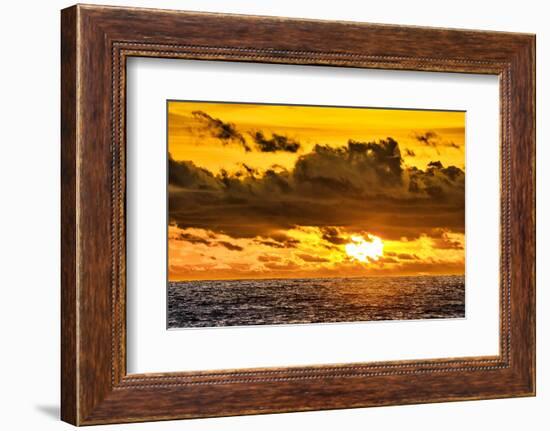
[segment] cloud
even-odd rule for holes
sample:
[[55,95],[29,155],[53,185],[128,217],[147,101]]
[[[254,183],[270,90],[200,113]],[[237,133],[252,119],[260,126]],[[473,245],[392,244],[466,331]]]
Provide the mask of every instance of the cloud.
[[202,244],[210,246],[211,242],[207,240],[198,236],[188,233],[180,233],[174,238],[178,241],[184,241],[188,242],[192,244]]
[[269,237],[262,237],[255,240],[256,243],[274,248],[294,248],[299,245],[300,241],[294,238],[288,236],[279,232],[268,233]]
[[346,238],[341,236],[340,230],[336,227],[330,226],[325,227],[320,228],[322,235],[322,239],[323,239],[335,245],[341,245],[347,243],[349,240]]
[[366,188],[393,186],[401,184],[403,168],[399,146],[397,142],[391,138],[377,142],[362,142],[349,140],[347,146],[335,148],[330,146],[316,145],[312,152],[299,158],[294,168],[294,178],[303,185],[312,185],[327,192],[351,192],[362,193]]
[[291,262],[281,263],[272,262],[274,263],[266,263],[264,264],[266,268],[271,270],[278,271],[288,271],[299,270],[300,266],[295,263]]
[[299,226],[325,227],[324,238],[335,245],[340,239],[338,233],[326,227],[339,227],[347,231],[366,231],[386,239],[414,238],[437,228],[444,228],[454,232],[464,232],[464,171],[454,166],[444,166],[438,161],[431,162],[425,170],[404,165],[398,143],[392,137],[378,142],[361,142],[350,140],[345,146],[335,147],[316,145],[311,152],[299,156],[292,170],[274,166],[261,173],[251,169],[237,174],[230,174],[223,171],[216,175],[187,161],[169,160],[169,204],[171,221],[181,228],[196,227],[237,238],[250,238],[261,237],[260,241],[274,248],[292,247],[292,242],[271,236],[277,232]]
[[381,264],[398,264],[399,262],[398,260],[392,257],[385,257],[383,256],[378,259],[379,260],[374,261],[375,265],[376,263]]
[[415,139],[420,142],[428,146],[435,148],[438,154],[440,154],[438,147],[449,147],[457,149],[461,148],[459,145],[452,141],[444,141],[436,132],[432,131],[427,131],[423,133],[418,133],[414,135]]
[[272,255],[260,255],[262,256],[258,256],[258,261],[263,262],[278,262],[282,259],[280,256]]
[[271,133],[271,137],[266,136],[264,132],[260,131],[248,132],[249,138],[247,139],[244,134],[240,131],[235,124],[229,122],[225,122],[218,118],[215,118],[203,111],[197,110],[192,112],[192,116],[199,126],[190,130],[200,136],[200,132],[206,132],[220,141],[223,145],[234,144],[240,145],[246,152],[250,152],[254,150],[261,152],[282,152],[295,153],[300,150],[301,144],[296,140],[281,134],[275,133]]
[[[258,170],[257,170],[252,167],[251,167],[244,163],[241,164],[245,172],[245,174],[252,176],[254,176],[258,174],[259,173]],[[239,172],[235,175],[240,176],[243,174],[240,172]]]
[[431,235],[432,242],[435,248],[444,249],[452,249],[459,250],[464,249],[464,243],[454,234],[447,229],[443,228],[437,228],[432,230]]
[[283,135],[272,133],[272,137],[268,139],[261,131],[257,131],[250,134],[255,143],[257,148],[262,152],[283,152],[296,153],[301,147],[300,143],[293,139],[287,137]]
[[233,123],[224,122],[221,120],[213,117],[202,111],[198,110],[192,112],[193,117],[202,124],[202,125],[213,137],[218,138],[225,146],[229,143],[236,143],[242,145],[246,152],[251,151],[251,150],[242,134],[237,129]]
[[430,146],[435,147],[437,146],[438,134],[432,131],[426,131],[425,133],[421,134],[416,134],[415,137],[417,141],[424,143],[424,144]]
[[[383,257],[366,265],[351,259],[346,255],[343,245],[337,246],[322,238],[322,227],[299,227],[279,234],[293,239],[299,237],[301,242],[294,248],[271,248],[257,242],[258,238],[245,238],[237,239],[207,230],[192,228],[184,231],[173,225],[169,225],[169,262],[171,279],[209,279],[230,278],[303,277],[355,276],[383,274],[404,275],[420,272],[435,273],[461,273],[464,269],[464,249],[452,249],[442,248],[448,246],[438,242],[438,238],[442,237],[458,244],[464,244],[464,235],[442,229],[435,229],[412,240],[386,241]],[[177,238],[182,232],[187,239],[193,240],[199,238],[200,242],[180,244]],[[344,227],[334,227],[340,237],[351,235]],[[366,236],[366,233],[356,231],[352,233]],[[202,240],[211,241],[207,246]]]
[[317,256],[313,256],[308,254],[302,253],[300,253],[296,255],[304,261],[310,263],[325,263],[330,261],[328,259]]
[[244,248],[235,244],[225,241],[219,241],[216,243],[232,251],[240,251],[244,250]]
[[278,243],[274,241],[266,240],[257,240],[256,242],[259,244],[264,245],[275,248],[285,248],[284,244]]
[[435,199],[442,200],[455,197],[463,201],[464,197],[465,174],[462,170],[454,166],[444,167],[440,161],[433,161],[428,164],[426,171],[419,170],[415,167],[410,168],[409,173],[409,191],[414,193],[423,191],[431,197]]
[[298,245],[300,241],[294,238],[292,238],[285,234],[283,233],[278,232],[270,234],[270,238],[275,241],[279,243],[284,245],[286,247],[290,247]]
[[192,161],[175,161],[169,153],[168,158],[168,177],[170,185],[174,184],[180,187],[192,189],[207,190],[215,189],[220,187],[219,180],[208,170],[198,167]]
[[[184,241],[194,245],[199,244],[205,245],[211,247],[218,245],[232,251],[241,251],[245,249],[237,244],[234,244],[228,241],[220,240],[216,241],[207,239],[207,238],[188,232],[180,232],[171,237],[177,241]],[[211,232],[206,233],[210,238],[215,237]]]

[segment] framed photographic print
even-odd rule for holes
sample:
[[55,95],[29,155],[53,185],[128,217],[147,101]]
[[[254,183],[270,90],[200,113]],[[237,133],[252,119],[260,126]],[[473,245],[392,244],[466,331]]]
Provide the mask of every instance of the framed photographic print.
[[81,425],[527,396],[535,395],[535,77],[534,35],[79,5],[62,10],[62,420]]
[[[168,328],[293,324],[465,317],[464,248],[465,215],[464,158],[465,112],[348,107],[168,101]],[[361,136],[369,136],[371,141],[354,140]]]

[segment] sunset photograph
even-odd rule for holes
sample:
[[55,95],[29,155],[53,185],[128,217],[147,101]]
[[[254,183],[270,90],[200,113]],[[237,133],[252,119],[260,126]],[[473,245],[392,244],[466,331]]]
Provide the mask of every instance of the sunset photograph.
[[168,201],[168,302],[167,327],[178,328],[465,318],[465,111],[454,111],[190,101],[167,101]]

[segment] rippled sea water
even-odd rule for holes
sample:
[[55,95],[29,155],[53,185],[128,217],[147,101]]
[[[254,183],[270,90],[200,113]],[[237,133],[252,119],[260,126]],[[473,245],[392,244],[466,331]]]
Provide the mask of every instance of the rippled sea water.
[[262,325],[345,322],[448,318],[461,318],[465,316],[465,287],[464,276],[412,276],[408,277],[386,277],[298,279],[244,280],[168,282],[168,328],[174,328]]

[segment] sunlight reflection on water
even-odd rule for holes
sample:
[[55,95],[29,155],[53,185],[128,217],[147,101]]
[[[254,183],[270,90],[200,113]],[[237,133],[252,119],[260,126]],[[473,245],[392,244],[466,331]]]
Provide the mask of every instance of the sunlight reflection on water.
[[250,280],[170,282],[168,286],[168,328],[174,328],[319,323],[446,318],[463,318],[465,314],[465,287],[464,276],[412,276],[408,277],[374,277],[352,278]]

